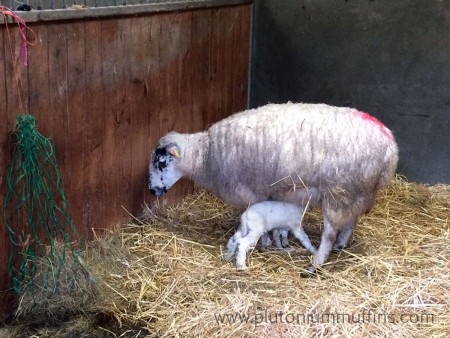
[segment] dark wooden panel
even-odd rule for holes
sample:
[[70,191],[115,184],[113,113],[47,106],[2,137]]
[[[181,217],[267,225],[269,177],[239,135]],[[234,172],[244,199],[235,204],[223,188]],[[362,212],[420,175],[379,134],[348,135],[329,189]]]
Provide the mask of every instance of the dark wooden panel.
[[236,39],[235,39],[232,58],[235,62],[232,67],[233,75],[233,87],[232,91],[233,101],[233,106],[232,111],[235,112],[241,111],[247,108],[248,96],[249,66],[249,58],[251,26],[251,17],[248,6],[240,6],[235,8],[238,16],[234,24],[238,27],[235,31]]
[[136,141],[132,140],[134,136],[131,129],[131,111],[130,109],[131,103],[135,99],[131,96],[130,83],[130,73],[133,63],[135,63],[134,58],[135,53],[139,46],[138,44],[132,45],[131,30],[131,26],[132,18],[126,18],[117,20],[118,44],[118,48],[115,52],[118,57],[118,61],[116,70],[117,76],[117,80],[119,85],[116,93],[117,97],[116,118],[115,141],[115,166],[118,171],[116,174],[117,194],[115,203],[118,204],[117,208],[120,215],[126,215],[124,208],[131,211],[130,207],[133,201],[131,184],[132,156],[132,144]]
[[82,226],[89,224],[90,204],[90,198],[85,199],[84,190],[86,188],[84,172],[85,159],[87,154],[85,147],[86,134],[85,127],[88,123],[87,116],[86,90],[83,89],[86,87],[85,71],[86,67],[85,50],[85,43],[86,39],[84,27],[84,22],[71,22],[66,25],[67,52],[65,57],[61,57],[67,62],[67,104],[64,114],[64,129],[66,132],[64,139],[64,146],[65,158],[63,178],[68,198],[70,202],[69,206],[72,216],[74,224],[83,238],[88,238],[90,232],[88,226]]
[[[4,194],[6,190],[6,183],[5,185],[7,163],[9,160],[9,140],[8,123],[0,123],[0,157],[2,160],[0,171],[0,191],[2,192],[0,195],[0,205],[3,206],[4,202]],[[0,251],[0,292],[9,284],[8,267],[8,261],[10,246],[10,242],[6,231],[5,226],[0,226],[0,247],[2,248]],[[2,120],[6,118],[7,108],[6,100],[7,94],[5,77],[0,77],[0,113],[2,116]],[[6,45],[4,37],[4,29],[0,29],[0,74],[5,74],[5,53]],[[3,311],[6,307],[7,303],[3,293],[0,293],[0,318],[3,317],[4,312]]]
[[[94,235],[113,228],[129,217],[125,209],[139,217],[144,203],[150,204],[156,201],[149,193],[147,186],[150,152],[157,144],[160,137],[169,131],[192,132],[203,130],[210,124],[246,106],[250,7],[246,5],[167,13],[154,13],[142,16],[60,22],[44,22],[31,24],[37,36],[36,44],[30,50],[29,68],[21,67],[16,78],[11,70],[15,62],[8,53],[4,26],[0,26],[0,115],[8,122],[0,127],[0,158],[5,159],[1,165],[0,175],[4,175],[10,150],[9,133],[13,128],[19,105],[16,79],[22,79],[20,92],[24,100],[23,110],[28,111],[37,118],[39,131],[55,141],[57,159],[63,174],[65,191],[75,225],[83,238],[90,239]],[[160,202],[166,204],[175,202],[192,189],[192,183],[185,180],[176,184]],[[13,54],[17,53],[20,46],[17,35],[12,37]],[[0,244],[9,244],[4,230],[0,230]],[[6,286],[5,269],[0,272],[0,286]],[[7,253],[0,254],[0,264],[6,268]],[[1,182],[0,189],[6,191]]]
[[[11,134],[15,127],[16,116],[21,113],[28,113],[28,107],[27,101],[28,93],[28,83],[27,70],[20,55],[21,41],[18,28],[13,24],[9,24],[8,27],[2,26],[2,36],[1,40],[2,56],[1,60],[3,70],[0,74],[4,96],[2,96],[0,105],[2,122],[1,133],[2,131],[1,172],[2,172],[1,195],[2,209],[7,188],[4,180],[6,177],[8,168],[12,159],[11,155],[13,150],[13,138]],[[11,243],[8,234],[2,225],[2,242],[1,250],[4,251],[1,256],[2,260],[1,263],[2,267],[0,271],[2,275],[0,279],[0,291],[6,290],[9,286],[8,262],[11,248]],[[0,311],[2,315],[8,312],[11,298],[7,297],[2,297],[3,306]],[[10,225],[17,230],[17,224],[23,223],[21,219]],[[13,205],[10,210],[15,210]]]
[[118,200],[119,190],[118,180],[120,176],[120,169],[116,165],[116,161],[118,154],[116,148],[116,140],[118,125],[121,122],[119,116],[121,101],[123,97],[121,90],[122,58],[122,45],[119,39],[119,34],[117,20],[110,19],[102,21],[101,33],[102,35],[101,43],[102,67],[102,84],[104,93],[103,100],[104,104],[103,111],[99,113],[99,121],[96,123],[103,123],[104,132],[103,137],[103,159],[102,163],[104,170],[105,179],[103,183],[104,195],[108,216],[105,220],[105,228],[109,219],[114,219],[118,220],[122,214],[121,207],[117,202]]
[[103,154],[105,150],[105,134],[104,125],[105,103],[107,99],[103,84],[102,75],[103,70],[102,63],[102,21],[87,21],[85,24],[85,36],[89,36],[85,43],[85,80],[86,116],[84,147],[85,151],[84,166],[83,170],[84,174],[83,199],[84,203],[84,220],[83,227],[88,228],[84,232],[89,240],[92,234],[91,228],[103,228],[108,221],[113,221],[108,219],[109,213],[105,209],[107,178],[104,173],[105,169],[104,165]]
[[[160,63],[160,34],[162,29],[161,24],[161,16],[157,15],[152,15],[150,19],[149,33],[148,37],[143,40],[145,45],[148,71],[146,78],[148,89],[148,96],[146,101],[146,105],[149,122],[148,129],[148,138],[145,144],[146,149],[145,153],[146,161],[145,179],[148,180],[148,166],[152,149],[152,147],[156,146],[161,133],[159,119],[159,113],[163,104],[160,92],[163,90],[161,84],[163,76]],[[157,199],[148,192],[147,183],[144,188],[145,193],[145,202],[151,204]],[[135,208],[139,209],[138,202],[135,201]]]
[[151,26],[152,22],[151,17],[141,17],[130,22],[131,26],[130,31],[130,37],[132,53],[129,78],[129,95],[133,98],[130,103],[132,141],[130,145],[131,165],[132,210],[128,210],[134,214],[138,214],[144,202],[147,183],[147,172],[148,158],[147,154],[149,137],[148,133],[150,120],[150,111],[151,107],[148,103],[149,93],[149,75],[151,71],[148,46],[147,40],[151,33]]

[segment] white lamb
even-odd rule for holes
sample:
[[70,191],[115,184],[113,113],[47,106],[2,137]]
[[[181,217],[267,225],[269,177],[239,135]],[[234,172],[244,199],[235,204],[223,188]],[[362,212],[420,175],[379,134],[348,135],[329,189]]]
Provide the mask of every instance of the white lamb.
[[268,201],[264,201],[251,206],[242,214],[240,226],[236,232],[229,240],[227,246],[228,251],[223,258],[227,261],[231,261],[236,251],[236,267],[243,269],[247,267],[245,263],[247,253],[251,246],[255,246],[262,235],[275,229],[291,231],[296,238],[302,243],[305,248],[309,250],[312,254],[316,254],[316,248],[312,245],[301,224],[304,209],[294,204],[284,202]]
[[[170,133],[160,139],[159,145],[153,152],[150,167],[149,189],[156,196],[163,196],[171,186],[185,175],[197,185],[206,188],[230,204],[243,208],[258,202],[271,200],[288,202],[303,206],[322,207],[324,223],[320,246],[314,257],[314,266],[324,265],[332,248],[341,249],[346,246],[359,217],[372,208],[377,192],[389,184],[395,172],[398,159],[398,149],[392,132],[374,117],[350,108],[334,107],[322,104],[272,104],[233,115],[210,126],[207,131],[191,134]],[[314,271],[313,265],[308,270]]]

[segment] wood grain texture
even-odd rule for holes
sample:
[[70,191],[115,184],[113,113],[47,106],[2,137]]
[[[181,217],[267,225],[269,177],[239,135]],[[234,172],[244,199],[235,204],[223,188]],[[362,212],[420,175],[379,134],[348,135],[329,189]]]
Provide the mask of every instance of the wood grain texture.
[[[1,203],[5,192],[4,177],[13,145],[10,135],[20,106],[18,92],[23,99],[22,110],[30,113],[37,118],[39,131],[46,136],[54,139],[58,164],[62,172],[65,192],[74,222],[79,233],[86,240],[112,229],[130,218],[129,212],[139,217],[144,204],[152,204],[155,200],[147,190],[149,156],[161,136],[169,131],[196,132],[236,111],[246,108],[249,47],[250,4],[217,8],[197,9],[179,12],[168,12],[116,18],[90,19],[53,22],[37,22],[30,25],[36,35],[36,44],[30,49],[29,67],[22,67],[14,76],[14,60],[7,48],[5,25],[0,26],[0,112],[3,123],[0,127],[0,175]],[[182,179],[160,202],[166,204],[177,202],[193,188],[192,183]],[[0,289],[8,288],[7,268],[8,249],[0,252]],[[0,231],[0,247],[7,248],[10,242],[3,227]],[[18,37],[12,36],[13,56],[18,55],[19,45]]]

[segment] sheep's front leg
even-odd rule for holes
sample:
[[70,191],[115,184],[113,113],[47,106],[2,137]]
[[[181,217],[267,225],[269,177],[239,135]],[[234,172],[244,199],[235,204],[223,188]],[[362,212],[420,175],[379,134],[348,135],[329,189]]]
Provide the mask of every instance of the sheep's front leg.
[[336,242],[333,245],[332,250],[340,251],[346,247],[356,225],[356,221],[348,224],[341,230],[337,236]]
[[247,253],[251,247],[256,245],[258,241],[262,234],[256,231],[251,230],[248,234],[239,241],[238,248],[236,256],[236,264],[237,268],[241,269],[245,269],[246,267],[246,259]]
[[[324,216],[324,228],[322,233],[321,240],[319,247],[316,253],[313,258],[314,260],[314,264],[319,267],[323,265],[327,260],[332,249],[332,247],[336,240],[337,234],[336,230],[328,219]],[[315,267],[312,264],[307,270],[312,273],[315,271]]]

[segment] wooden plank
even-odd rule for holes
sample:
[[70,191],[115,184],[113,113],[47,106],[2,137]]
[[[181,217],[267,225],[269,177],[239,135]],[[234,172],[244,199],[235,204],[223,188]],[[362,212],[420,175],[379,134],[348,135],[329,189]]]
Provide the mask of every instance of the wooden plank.
[[126,214],[124,208],[131,212],[132,199],[131,178],[131,162],[132,164],[131,140],[133,136],[131,132],[131,119],[130,108],[131,100],[129,88],[130,88],[129,73],[133,63],[134,51],[131,44],[131,18],[116,19],[117,25],[117,31],[118,47],[115,51],[117,54],[118,60],[116,70],[117,75],[116,90],[117,103],[116,112],[116,123],[114,133],[115,144],[114,157],[117,178],[116,182],[117,186],[117,195],[116,206],[119,213],[124,218]]
[[85,145],[86,136],[85,131],[85,127],[89,122],[86,121],[87,117],[87,111],[89,107],[86,100],[86,86],[85,71],[86,67],[85,52],[85,37],[84,22],[71,22],[66,25],[67,47],[67,106],[64,112],[65,127],[65,143],[64,150],[65,154],[64,173],[63,177],[66,189],[66,194],[68,205],[72,215],[73,222],[76,227],[79,234],[82,238],[89,238],[90,233],[89,229],[90,207],[90,199],[85,196],[84,191],[85,187],[84,167],[86,154]]
[[85,21],[85,32],[89,34],[89,39],[85,41],[85,97],[89,107],[86,107],[84,148],[85,152],[84,171],[84,175],[83,200],[84,198],[83,212],[85,216],[83,226],[87,228],[84,233],[89,232],[86,236],[87,239],[92,238],[92,228],[97,229],[117,221],[110,212],[106,212],[105,207],[106,194],[105,191],[109,177],[105,177],[104,170],[103,152],[105,147],[104,114],[106,112],[105,101],[108,99],[103,88],[102,65],[102,54],[104,51],[102,47],[102,25],[101,21]]
[[[62,177],[64,191],[70,195],[69,183],[72,179],[70,170],[67,164],[68,130],[67,106],[68,102],[67,91],[68,86],[67,67],[67,37],[66,35],[67,25],[63,24],[55,24],[47,27],[48,39],[48,61],[49,66],[48,79],[49,93],[51,98],[47,111],[40,112],[39,127],[39,131],[45,136],[54,140],[55,154],[57,164],[60,170]],[[41,239],[46,239],[47,235],[42,228]]]
[[119,208],[117,200],[119,196],[119,187],[118,183],[121,176],[116,159],[122,154],[117,154],[116,149],[116,131],[117,125],[121,122],[119,118],[119,112],[122,98],[118,89],[120,81],[122,57],[122,46],[119,40],[118,20],[109,19],[101,22],[102,39],[101,43],[102,65],[102,85],[104,92],[103,101],[103,110],[97,118],[104,120],[103,154],[104,178],[103,184],[104,196],[104,202],[109,214],[109,218],[105,218],[105,226],[109,225],[107,221],[113,219],[117,220],[121,219],[122,212]]
[[131,26],[130,35],[132,55],[130,70],[129,96],[134,98],[130,103],[131,121],[130,143],[131,147],[131,177],[132,199],[132,209],[130,210],[133,214],[138,216],[142,214],[142,208],[145,198],[145,193],[147,189],[147,175],[149,140],[148,130],[149,122],[149,108],[151,109],[148,103],[149,95],[149,80],[150,68],[148,62],[147,40],[151,30],[151,17],[141,17],[130,22]]
[[[185,109],[180,107],[181,85],[181,71],[183,60],[188,48],[189,40],[189,20],[186,19],[186,12],[181,13],[161,14],[161,18],[160,55],[160,69],[162,77],[160,96],[162,104],[159,111],[160,121],[160,132],[163,135],[170,131],[185,132],[189,130],[189,114],[185,114]],[[174,203],[187,193],[192,190],[192,184],[186,180],[183,179],[173,187],[162,201],[165,203]]]
[[221,93],[221,89],[218,84],[219,82],[219,70],[221,58],[220,54],[222,51],[220,48],[220,14],[221,8],[211,9],[211,16],[212,20],[211,25],[211,31],[209,55],[210,62],[208,70],[209,77],[208,86],[208,108],[204,119],[207,125],[217,122],[223,114],[220,110],[220,106],[219,102]]
[[[28,112],[28,80],[27,67],[23,65],[23,60],[20,56],[21,41],[17,25],[9,23],[3,32],[4,54],[4,84],[6,88],[6,94],[4,102],[5,107],[4,114],[5,114],[3,122],[5,124],[8,149],[7,157],[3,159],[5,166],[5,174],[11,162],[14,145],[14,138],[11,134],[15,129],[16,119],[17,115]],[[16,234],[20,234],[24,223],[24,215],[18,217],[14,217],[10,225]],[[15,211],[17,201],[11,200],[9,205],[11,213]],[[5,248],[8,248],[8,258],[12,247],[8,236],[7,238],[8,244]],[[6,193],[5,189],[2,194],[3,195]]]
[[234,46],[233,35],[233,31],[237,29],[238,24],[236,21],[237,14],[235,8],[228,7],[220,10],[220,36],[221,40],[219,56],[220,64],[219,68],[218,85],[224,95],[220,96],[220,114],[218,117],[218,121],[233,113],[233,104],[232,100],[233,96],[233,68],[239,61],[233,59],[233,50]]
[[235,42],[234,52],[232,57],[235,61],[235,67],[233,67],[233,106],[232,110],[235,112],[241,111],[247,108],[248,92],[249,70],[250,46],[250,30],[251,10],[250,6],[240,6],[235,9],[238,14],[237,22],[238,26],[235,32],[236,37]]
[[[97,0],[97,7],[90,7],[73,10],[63,10],[59,9],[48,11],[40,11],[18,12],[18,15],[23,18],[26,22],[57,21],[65,21],[70,20],[107,18],[114,17],[118,18],[122,16],[144,15],[154,13],[169,13],[208,8],[214,8],[228,6],[232,6],[251,3],[253,0],[208,0],[188,1],[160,2],[148,4],[125,6],[121,5],[123,0],[115,0],[118,6],[111,6],[112,0]],[[0,16],[0,25],[5,21]],[[93,2],[90,0],[89,5]],[[103,6],[110,5],[107,7]]]
[[[54,80],[49,77],[50,73],[48,29],[46,25],[38,24],[31,26],[36,36],[35,44],[30,49],[30,57],[28,69],[29,71],[29,94],[30,114],[36,118],[38,131],[47,137],[52,137],[50,125],[53,123],[48,121],[59,118],[50,111],[50,103],[52,96],[49,83]],[[47,238],[42,228],[40,234],[41,239]]]
[[41,121],[41,116],[48,116],[51,96],[49,85],[49,73],[48,38],[47,24],[39,24],[31,26],[36,35],[36,40],[34,45],[30,48],[29,77],[29,97],[30,113],[37,119],[38,123]]
[[[147,131],[148,135],[148,141],[146,142],[147,150],[147,169],[150,159],[150,153],[158,143],[159,139],[162,135],[159,122],[161,107],[163,103],[161,96],[163,76],[160,62],[161,56],[160,43],[162,28],[160,15],[151,15],[148,36],[144,41],[144,45],[146,46],[147,64],[148,73],[146,77],[148,85],[148,97],[147,101],[149,122]],[[145,201],[149,206],[155,202],[156,198],[149,193],[148,189],[145,189]],[[148,180],[148,171],[146,174]]]
[[192,84],[195,69],[194,65],[196,61],[192,59],[192,12],[187,12],[180,14],[179,29],[183,36],[180,36],[178,62],[178,77],[177,81],[179,90],[178,108],[175,110],[178,112],[177,120],[173,123],[178,124],[179,132],[193,132],[193,115],[192,90],[193,82]]
[[209,56],[211,24],[212,26],[211,10],[207,9],[208,10],[198,10],[192,12],[192,29],[190,47],[191,60],[186,66],[193,69],[191,82],[192,90],[192,105],[193,115],[192,117],[193,129],[200,131],[206,128],[206,122],[204,118],[208,114],[207,109],[209,81],[209,76],[208,71],[210,63],[210,54]]
[[[10,281],[9,278],[8,264],[10,248],[10,241],[4,225],[0,229],[0,246],[3,250],[0,250],[0,292],[1,292],[9,288]],[[2,160],[0,171],[0,191],[5,192],[6,188],[5,180],[6,178],[6,171],[10,157],[9,154],[9,135],[7,123],[0,123],[0,157]],[[5,78],[0,78],[0,113],[3,121],[7,120],[7,107],[6,102],[7,94]],[[0,27],[0,74],[6,74],[5,59],[5,52],[6,45],[4,37],[4,27]],[[2,318],[6,315],[8,303],[6,297],[0,297],[0,318]],[[4,193],[0,194],[0,202],[3,207],[4,201]]]

